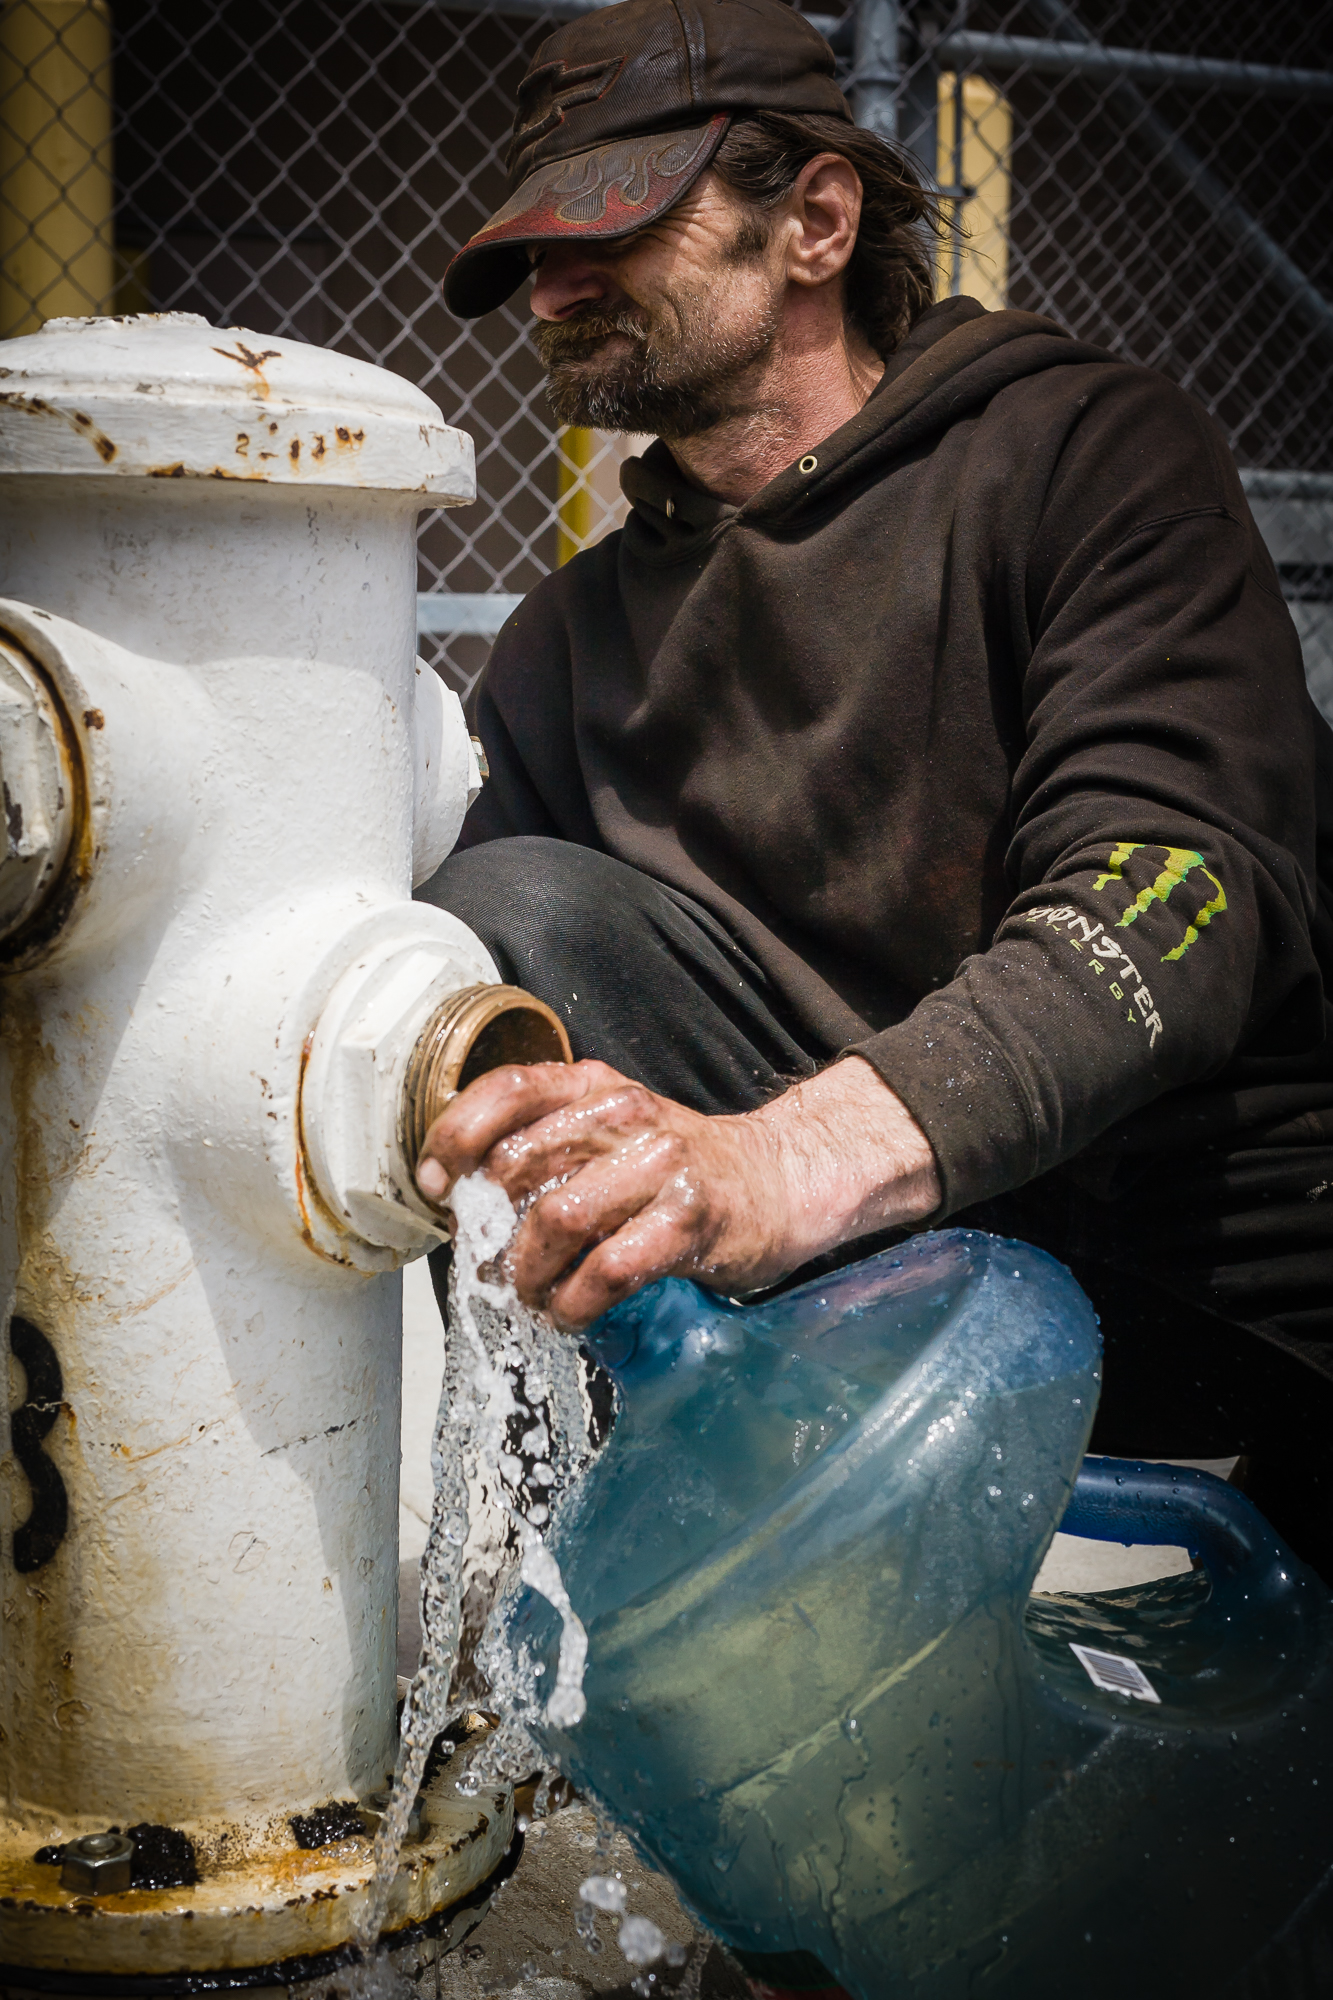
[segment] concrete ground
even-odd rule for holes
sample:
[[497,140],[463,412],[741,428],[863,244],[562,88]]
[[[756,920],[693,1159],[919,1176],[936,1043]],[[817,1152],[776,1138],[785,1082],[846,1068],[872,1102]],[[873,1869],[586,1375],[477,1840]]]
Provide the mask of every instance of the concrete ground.
[[[1097,1542],[1057,1533],[1034,1582],[1034,1592],[1041,1594],[1085,1594],[1124,1588],[1187,1571],[1192,1565],[1184,1548],[1121,1545]],[[1237,1462],[1232,1458],[1213,1460],[1183,1458],[1161,1461],[1210,1472],[1226,1480]]]
[[[579,1802],[530,1828],[523,1858],[486,1918],[462,1947],[439,1962],[440,2000],[494,2000],[521,1992],[525,2000],[585,2000],[585,1996],[681,1992],[691,2000],[745,2000],[747,1985],[719,1948],[698,1934],[667,1881],[640,1863],[623,1837],[615,1833],[599,1848],[595,1817]],[[443,1335],[426,1265],[420,1260],[405,1273],[399,1672],[414,1672],[419,1645],[417,1576],[433,1494],[429,1455],[442,1371]],[[1038,1593],[1083,1593],[1123,1588],[1190,1568],[1184,1549],[1124,1547],[1057,1534],[1035,1583]],[[597,1916],[593,1951],[575,1929],[579,1883],[593,1874],[620,1875],[627,1890],[627,1912],[649,1918],[686,1962],[672,1966],[659,1961],[651,1988],[617,1948],[618,1919]],[[1227,1476],[1234,1461],[1178,1460]]]
[[594,1815],[580,1803],[530,1827],[522,1862],[484,1920],[459,1950],[439,1960],[439,2000],[497,2000],[520,1992],[525,2000],[585,2000],[594,1995],[630,2000],[645,1969],[628,1963],[617,1946],[618,1917],[596,1914],[593,1939],[585,1940],[575,1929],[579,1884],[592,1874],[620,1875],[627,1892],[627,1912],[656,1924],[679,1963],[655,1963],[651,1993],[697,1996],[697,2000],[748,2000],[748,1986],[711,1939],[700,1937],[665,1880],[644,1867],[618,1834],[599,1850]]

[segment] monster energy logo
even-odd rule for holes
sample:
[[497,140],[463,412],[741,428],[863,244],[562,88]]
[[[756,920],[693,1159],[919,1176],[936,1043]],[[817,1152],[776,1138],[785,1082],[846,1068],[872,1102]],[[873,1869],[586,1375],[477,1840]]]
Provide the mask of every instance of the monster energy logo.
[[1088,951],[1091,971],[1100,978],[1109,965],[1113,975],[1109,983],[1109,993],[1116,1002],[1124,1003],[1132,996],[1133,1006],[1128,1006],[1125,1017],[1132,1025],[1140,1020],[1148,1032],[1150,1051],[1163,1030],[1163,1023],[1150,992],[1126,949],[1110,938],[1099,920],[1090,921],[1071,905],[1041,907],[1024,913],[1027,922],[1042,922],[1063,932],[1067,943],[1077,952]]
[[[1197,870],[1212,884],[1216,894],[1204,903],[1187,927],[1183,942],[1163,955],[1161,962],[1178,961],[1215,916],[1226,911],[1227,899],[1220,881],[1207,867],[1201,853],[1165,847],[1166,863],[1151,884],[1141,889],[1114,926],[1118,929],[1128,928],[1156,901],[1165,906],[1176,887],[1184,883],[1189,875]],[[1115,846],[1110,853],[1107,872],[1099,875],[1092,885],[1094,892],[1102,891],[1113,881],[1124,883],[1123,864],[1133,854],[1150,844],[1125,842]]]

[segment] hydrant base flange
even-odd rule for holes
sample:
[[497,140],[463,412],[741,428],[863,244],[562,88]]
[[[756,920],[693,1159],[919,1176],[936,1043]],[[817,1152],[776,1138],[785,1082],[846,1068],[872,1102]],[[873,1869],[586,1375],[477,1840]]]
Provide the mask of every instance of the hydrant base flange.
[[[58,1868],[33,1860],[36,1849],[76,1830],[27,1826],[0,1820],[0,1965],[6,1986],[33,1987],[23,1975],[55,1975],[63,1991],[84,1977],[105,1993],[110,1969],[137,1993],[145,1979],[167,1981],[164,1991],[186,1990],[191,1975],[203,1986],[252,1985],[255,1972],[291,1961],[320,1959],[349,1945],[373,1875],[373,1839],[359,1834],[313,1850],[301,1849],[284,1821],[263,1836],[241,1825],[188,1827],[198,1855],[200,1880],[193,1886],[91,1896],[63,1891]],[[403,1849],[385,1927],[390,1940],[466,1905],[502,1866],[514,1840],[514,1803],[509,1789],[486,1789],[468,1797],[457,1789],[465,1758],[461,1749],[423,1789],[426,1831],[420,1843]]]
[[[357,1949],[350,1946],[252,1967],[215,1968],[203,1973],[74,1975],[0,1963],[0,2000],[36,2000],[36,1996],[51,1996],[51,2000],[174,2000],[214,1994],[286,1995],[286,2000],[327,2000],[329,1978],[354,1963]],[[489,1911],[498,1892],[512,1876],[524,1852],[524,1833],[516,1831],[501,1862],[474,1890],[425,1921],[382,1936],[374,1958],[414,1985],[427,1969],[456,1950],[470,1937]]]

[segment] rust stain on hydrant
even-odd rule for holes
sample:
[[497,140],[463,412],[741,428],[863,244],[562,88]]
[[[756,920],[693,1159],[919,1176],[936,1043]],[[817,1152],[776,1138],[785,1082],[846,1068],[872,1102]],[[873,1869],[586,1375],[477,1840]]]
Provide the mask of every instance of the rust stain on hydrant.
[[276,349],[252,349],[238,339],[235,351],[218,347],[212,350],[224,359],[236,362],[256,378],[251,386],[251,393],[262,397],[269,393],[264,364],[268,359],[281,358],[281,351]]
[[108,464],[116,457],[117,447],[96,425],[91,417],[81,411],[67,411],[41,397],[28,395],[18,391],[0,392],[0,405],[40,416],[50,416],[68,424],[79,435],[87,438],[103,462]]

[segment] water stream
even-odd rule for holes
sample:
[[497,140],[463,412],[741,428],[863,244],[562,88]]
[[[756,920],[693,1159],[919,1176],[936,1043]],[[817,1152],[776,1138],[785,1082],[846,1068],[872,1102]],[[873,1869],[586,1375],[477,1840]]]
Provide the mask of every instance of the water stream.
[[[586,1636],[565,1592],[558,1564],[542,1538],[556,1498],[573,1486],[590,1455],[588,1407],[578,1346],[520,1303],[499,1262],[518,1221],[504,1189],[480,1173],[456,1183],[450,1202],[457,1223],[441,1398],[432,1449],[435,1496],[421,1579],[422,1655],[406,1699],[391,1802],[375,1838],[373,1883],[356,1934],[363,1953],[372,1950],[383,1927],[402,1842],[432,1746],[459,1714],[479,1705],[499,1717],[460,1777],[459,1791],[473,1795],[486,1784],[521,1778],[543,1760],[525,1724],[542,1709],[562,1728],[582,1719]],[[563,1620],[556,1679],[543,1704],[534,1666],[512,1656],[489,1616],[501,1593],[521,1581],[547,1598]]]

